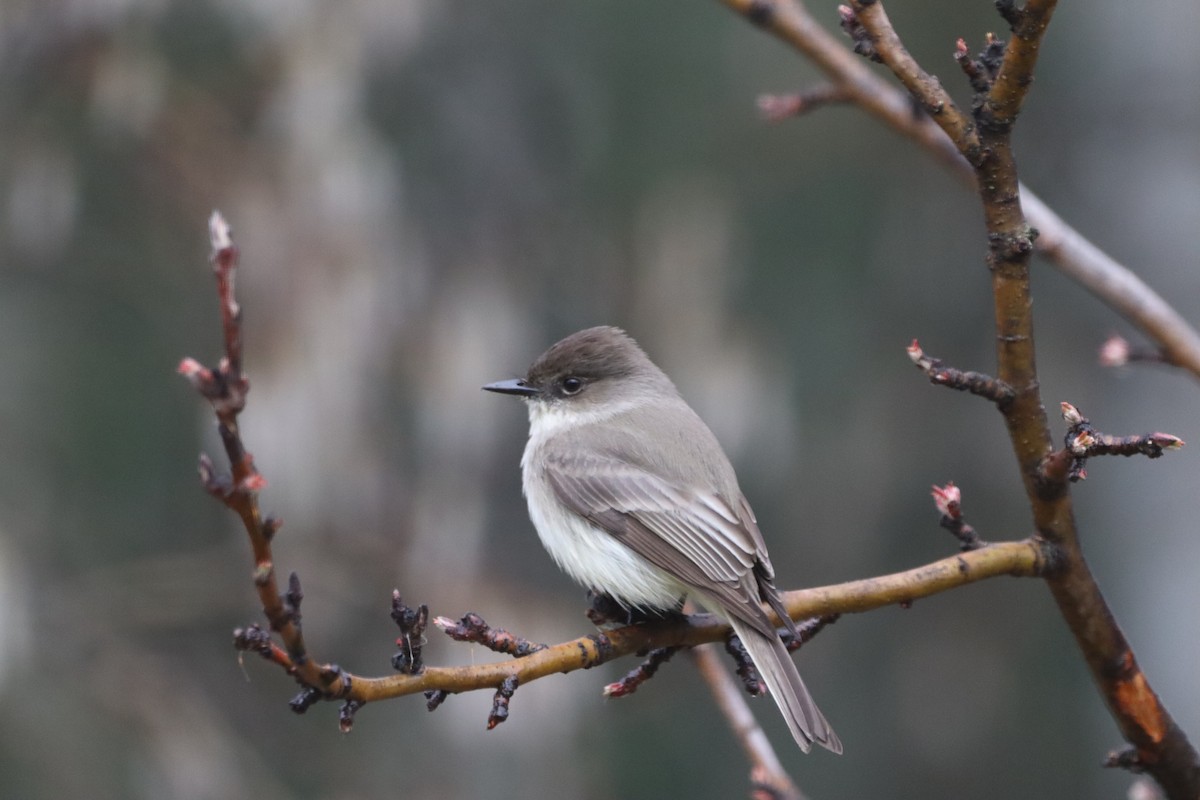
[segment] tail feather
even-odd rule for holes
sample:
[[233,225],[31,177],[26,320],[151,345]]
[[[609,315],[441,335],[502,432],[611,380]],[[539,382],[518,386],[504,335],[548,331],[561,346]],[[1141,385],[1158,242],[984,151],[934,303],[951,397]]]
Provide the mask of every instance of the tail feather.
[[734,618],[729,621],[741,640],[779,708],[798,745],[807,753],[814,741],[838,755],[842,753],[842,744],[818,708],[804,684],[792,659],[778,636],[768,636],[740,620]]

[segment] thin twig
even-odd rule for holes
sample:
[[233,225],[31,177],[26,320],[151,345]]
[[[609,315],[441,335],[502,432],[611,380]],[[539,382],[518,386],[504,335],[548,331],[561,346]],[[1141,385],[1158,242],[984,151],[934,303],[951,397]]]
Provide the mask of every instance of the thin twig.
[[944,486],[933,485],[931,494],[941,515],[940,525],[954,535],[960,542],[961,551],[966,552],[978,549],[986,545],[972,526],[964,521],[961,505],[961,490],[951,481]]
[[1086,478],[1086,462],[1090,457],[1109,455],[1127,456],[1142,455],[1152,459],[1161,457],[1165,451],[1181,449],[1186,443],[1175,435],[1159,432],[1127,436],[1115,436],[1103,433],[1095,429],[1073,404],[1061,402],[1062,416],[1069,426],[1065,437],[1063,455],[1056,459],[1052,455],[1047,462],[1054,464],[1069,458],[1070,464],[1066,475],[1068,480],[1075,482]]
[[723,667],[713,644],[707,644],[692,649],[691,653],[700,674],[708,686],[718,706],[749,759],[751,766],[751,782],[756,792],[761,792],[763,796],[785,800],[803,800],[803,795],[784,769],[769,740],[754,716],[740,687]]
[[1006,383],[988,375],[973,371],[966,371],[946,366],[942,360],[927,356],[915,338],[906,350],[912,363],[927,376],[932,383],[961,391],[965,391],[990,400],[1003,410],[1010,404],[1015,395],[1013,388]]
[[848,102],[850,98],[844,88],[828,84],[823,84],[798,93],[779,95],[764,94],[759,96],[757,103],[759,109],[765,119],[772,122],[778,122],[788,118],[802,115],[828,105]]

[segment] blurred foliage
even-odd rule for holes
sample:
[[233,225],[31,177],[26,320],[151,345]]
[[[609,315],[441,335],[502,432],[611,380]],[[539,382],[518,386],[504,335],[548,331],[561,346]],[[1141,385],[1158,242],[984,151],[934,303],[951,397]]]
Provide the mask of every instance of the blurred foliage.
[[[911,566],[952,552],[927,496],[931,482],[962,485],[967,516],[985,538],[1022,537],[1030,525],[999,418],[983,403],[927,385],[903,354],[911,338],[960,368],[990,369],[992,332],[982,230],[974,201],[918,151],[850,108],[771,126],[755,117],[755,95],[800,89],[818,80],[809,64],[715,4],[308,2],[2,0],[0,17],[0,522],[0,795],[15,797],[732,797],[746,793],[746,764],[685,658],[629,700],[603,704],[598,689],[630,664],[523,686],[502,729],[484,733],[488,696],[455,696],[430,716],[417,698],[364,709],[351,736],[339,735],[332,706],[292,716],[286,676],[230,650],[229,630],[257,618],[247,550],[233,518],[201,492],[193,468],[199,448],[217,451],[204,405],[171,371],[183,355],[215,359],[219,334],[203,224],[211,207],[223,209],[242,244],[250,404],[244,434],[270,484],[263,505],[285,518],[276,556],[305,579],[307,636],[315,654],[369,675],[386,672],[394,635],[387,614],[391,587],[447,616],[473,611],[539,641],[582,633],[582,593],[556,572],[532,535],[519,492],[522,410],[477,388],[517,373],[552,340],[591,323],[624,325],[672,375],[729,449],[768,537],[782,587],[827,583]],[[807,680],[847,746],[845,758],[795,753],[768,703],[755,706],[794,778],[812,797],[1120,797],[1131,779],[1096,766],[1118,739],[1046,594],[1036,583],[996,581],[917,604],[841,621],[799,657]],[[1109,0],[1059,9],[1018,136],[1025,180],[1082,230],[1200,321],[1200,295],[1189,234],[1200,222],[1200,62],[1190,42],[1200,11],[1183,0],[1130,4]],[[1197,640],[1186,628],[1199,601],[1195,454],[1093,463],[1076,497],[1091,561],[1154,684],[1185,729],[1200,735]],[[1047,404],[1069,399],[1111,433],[1165,430],[1194,441],[1200,404],[1193,383],[1166,370],[1100,371],[1094,349],[1121,321],[1043,263],[1036,276],[1040,366]],[[949,54],[958,35],[975,44],[1001,24],[987,1],[888,5],[914,53],[962,100],[967,96]],[[425,651],[431,663],[462,663],[492,656],[435,639]],[[832,28],[836,9],[811,5]]]

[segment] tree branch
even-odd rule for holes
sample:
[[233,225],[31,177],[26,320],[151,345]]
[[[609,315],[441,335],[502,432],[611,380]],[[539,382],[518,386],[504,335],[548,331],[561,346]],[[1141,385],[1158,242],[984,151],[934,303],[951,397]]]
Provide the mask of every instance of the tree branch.
[[[1023,211],[1021,198],[1043,237],[1045,251],[1063,268],[1159,342],[1167,359],[1200,376],[1200,337],[1155,293],[1064,224],[1020,185],[1009,135],[1031,84],[1038,51],[1055,7],[1055,0],[1030,0],[1021,8],[1006,0],[998,6],[1014,33],[992,78],[973,65],[964,68],[978,93],[973,106],[975,125],[970,129],[962,112],[946,101],[941,85],[914,63],[876,0],[852,0],[852,8],[841,12],[858,50],[887,65],[933,119],[933,123],[914,120],[901,95],[876,79],[814,22],[800,3],[790,0],[724,1],[801,50],[858,104],[921,143],[958,173],[973,179],[981,200],[988,236],[988,259],[994,298],[998,380],[1014,391],[1012,399],[1000,405],[1039,535],[1056,552],[1056,569],[1046,571],[1045,579],[1120,730],[1136,751],[1133,761],[1152,775],[1173,799],[1200,797],[1200,757],[1151,689],[1083,557],[1068,487],[1070,450],[1052,453],[1049,425],[1040,395],[1034,348],[1029,266],[1037,235]],[[963,65],[963,45],[956,48],[956,59]]]
[[[519,658],[459,667],[428,667],[419,675],[392,675],[374,678],[342,672],[343,682],[332,688],[326,699],[349,699],[366,703],[436,690],[452,693],[497,688],[512,675],[523,685],[546,676],[588,669],[624,656],[662,647],[688,647],[724,640],[732,632],[728,625],[712,614],[695,614],[658,623],[639,624],[591,634],[535,651]],[[888,605],[910,605],[913,601],[978,581],[1003,575],[1030,577],[1041,576],[1053,567],[1053,560],[1036,539],[996,543],[903,572],[834,585],[785,592],[782,600],[792,619],[869,611]],[[284,661],[281,665],[290,670],[294,665]],[[274,652],[272,660],[278,662],[280,653]]]
[[[962,180],[976,187],[976,174],[969,163],[955,144],[930,117],[914,114],[910,96],[885,82],[813,18],[804,5],[796,0],[721,0],[725,5],[796,49],[826,74],[830,83],[844,91],[847,99],[889,127],[917,143]],[[1028,188],[1020,185],[1022,205],[1030,223],[1039,231],[1035,248],[1066,276],[1082,285],[1160,346],[1167,362],[1184,369],[1200,379],[1200,335],[1168,302],[1125,266],[1110,257],[1062,219]]]

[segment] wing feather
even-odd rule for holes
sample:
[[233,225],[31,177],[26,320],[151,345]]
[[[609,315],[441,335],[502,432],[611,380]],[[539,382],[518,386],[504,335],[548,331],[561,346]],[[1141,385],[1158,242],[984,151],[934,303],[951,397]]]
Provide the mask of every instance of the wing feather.
[[760,578],[771,574],[761,537],[748,505],[740,495],[733,505],[715,494],[680,488],[638,466],[605,456],[581,456],[575,453],[546,459],[542,466],[559,500],[617,538],[654,565],[718,602],[724,612],[736,617],[766,634],[775,636],[773,626],[759,604]]

